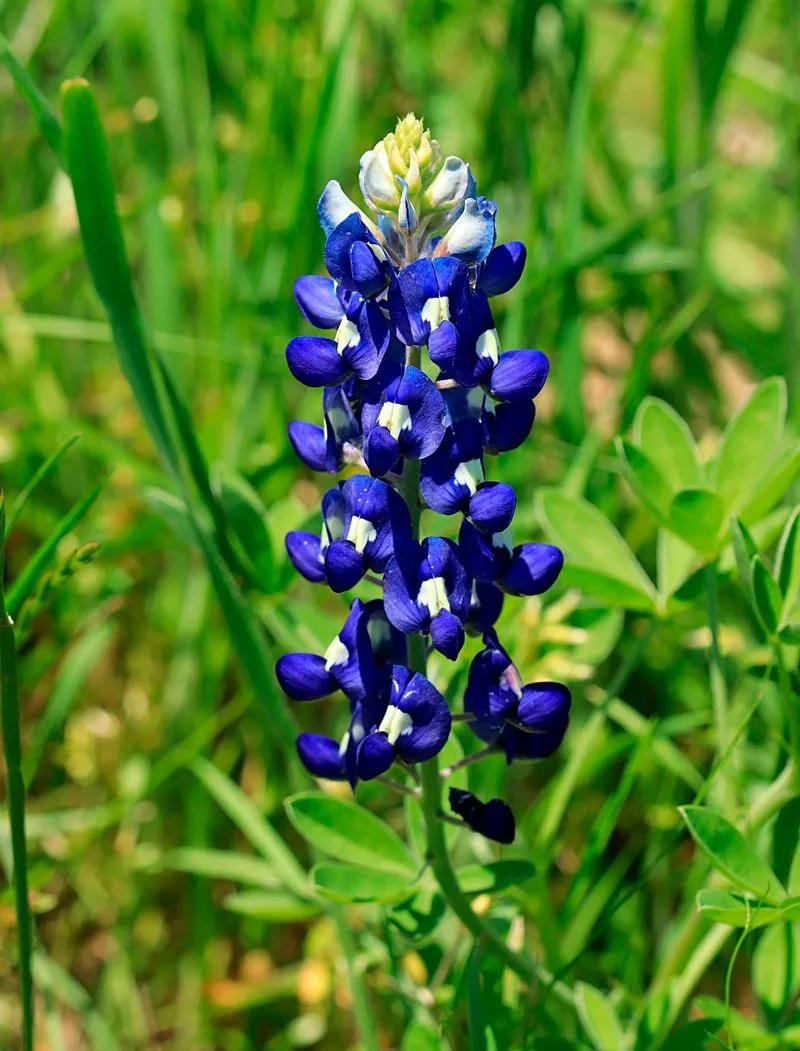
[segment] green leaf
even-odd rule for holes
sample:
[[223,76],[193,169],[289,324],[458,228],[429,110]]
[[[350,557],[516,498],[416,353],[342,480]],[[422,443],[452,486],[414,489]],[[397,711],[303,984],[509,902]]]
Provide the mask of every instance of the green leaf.
[[581,1022],[594,1047],[599,1051],[619,1051],[625,1044],[624,1035],[615,1013],[607,997],[594,987],[583,982],[577,982],[575,986],[575,1004]]
[[737,512],[751,500],[778,448],[784,429],[787,401],[785,381],[780,377],[771,377],[760,384],[747,403],[731,422],[724,435],[717,459],[715,488],[727,512]]
[[694,440],[688,425],[674,409],[662,400],[647,396],[641,403],[634,419],[633,428],[634,442],[658,469],[673,491],[700,486],[703,480]]
[[348,864],[320,863],[311,870],[310,877],[313,885],[322,896],[340,902],[366,903],[370,902],[389,903],[399,902],[409,897],[413,890],[413,884],[409,875],[398,875],[372,868],[365,868]]
[[714,1019],[697,1019],[682,1026],[673,1032],[661,1046],[661,1051],[706,1051],[713,1046],[720,1047],[718,1042],[712,1042],[712,1038],[720,1028],[720,1023]]
[[283,884],[300,897],[308,897],[309,891],[307,876],[290,850],[253,803],[236,784],[227,777],[210,762],[202,758],[196,758],[191,765],[191,769],[218,804],[234,822],[248,841],[273,864]]
[[441,1051],[442,1045],[441,1039],[437,1031],[420,1022],[414,1022],[405,1032],[401,1046],[399,1051]]
[[220,498],[227,522],[238,540],[252,572],[254,580],[263,592],[269,594],[275,590],[275,562],[267,520],[266,510],[258,495],[244,478],[232,471],[225,471],[219,478]]
[[789,645],[795,645],[800,644],[800,622],[785,625],[777,634],[781,641]]
[[676,594],[689,577],[698,557],[694,548],[681,538],[663,527],[657,533],[657,574],[659,593],[663,605],[668,598]]
[[584,499],[555,488],[540,489],[536,497],[537,514],[548,536],[563,549],[566,561],[564,581],[585,588],[588,592],[614,604],[652,611],[655,607],[655,588],[625,541],[610,521],[596,508]]
[[796,924],[776,923],[764,932],[757,945],[753,957],[753,988],[774,1022],[786,1010],[800,989],[800,929]]
[[777,584],[769,572],[760,556],[756,555],[751,561],[750,577],[751,587],[755,609],[762,627],[768,636],[775,636],[780,618],[782,602],[782,597]]
[[800,596],[800,505],[794,509],[787,521],[779,543],[776,559],[776,577],[783,599],[781,611],[781,622],[785,623],[792,612]]
[[755,486],[754,494],[741,511],[740,517],[749,525],[753,525],[763,519],[776,504],[785,497],[790,485],[800,469],[800,448],[796,442],[791,447],[780,453],[774,463],[769,467],[764,476]]
[[707,807],[685,806],[678,808],[694,840],[708,857],[713,867],[733,883],[741,888],[750,892],[766,903],[772,903],[785,899],[786,893],[779,880],[767,863],[762,860],[738,830],[725,818]]
[[535,875],[536,869],[532,863],[523,859],[510,859],[482,864],[472,864],[459,868],[456,873],[461,890],[467,894],[497,893],[526,881]]
[[658,467],[645,452],[623,439],[617,438],[616,445],[618,455],[622,464],[625,477],[638,497],[653,513],[660,521],[667,517],[673,496],[673,489]]
[[715,889],[703,889],[697,893],[696,906],[711,921],[737,927],[754,929],[789,920],[800,919],[800,898],[787,898],[780,906],[764,905],[739,893]]
[[320,914],[320,907],[312,902],[298,898],[286,893],[266,891],[243,891],[230,894],[223,900],[224,907],[230,911],[250,917],[254,917],[276,923],[285,923],[298,922]]
[[758,549],[750,532],[740,519],[733,517],[730,522],[731,538],[740,584],[751,604],[754,605],[754,601],[751,583],[751,561],[758,553]]
[[700,488],[683,490],[676,495],[669,508],[668,521],[669,527],[696,550],[707,557],[713,556],[720,548],[725,517],[723,504],[717,496],[709,490]]
[[388,914],[390,922],[408,939],[414,941],[421,941],[428,937],[435,930],[447,911],[445,900],[439,891],[429,887],[423,887],[406,901],[394,907]]
[[416,876],[417,868],[408,850],[397,834],[375,815],[354,802],[341,800],[321,793],[298,793],[284,803],[290,819],[299,833],[315,848],[340,860],[396,874]]

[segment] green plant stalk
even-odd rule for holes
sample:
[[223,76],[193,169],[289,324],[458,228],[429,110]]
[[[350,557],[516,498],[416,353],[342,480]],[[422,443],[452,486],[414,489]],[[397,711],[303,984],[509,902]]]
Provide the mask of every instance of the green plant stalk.
[[[704,568],[709,629],[711,638],[709,653],[709,676],[716,733],[717,756],[721,756],[725,753],[730,736],[728,694],[719,640],[719,613],[717,589],[717,562],[710,562]],[[723,766],[719,771],[721,800],[724,812],[729,816],[735,811],[735,794],[727,772]]]
[[800,763],[800,713],[798,709],[798,699],[795,695],[786,663],[781,642],[776,639],[773,646],[778,672],[781,697],[788,727],[791,761]]
[[363,1051],[380,1051],[381,1046],[366,987],[357,960],[356,944],[343,909],[331,907],[330,912],[335,924],[339,942],[346,964],[353,1003],[353,1010],[356,1026],[360,1039],[360,1045]]
[[29,907],[25,824],[25,791],[22,773],[19,700],[16,646],[13,622],[6,609],[3,585],[5,539],[5,507],[0,496],[0,720],[2,724],[4,756],[7,770],[7,788],[13,862],[13,877],[18,937],[22,1014],[22,1051],[33,1051],[34,1023],[32,970],[32,921]]

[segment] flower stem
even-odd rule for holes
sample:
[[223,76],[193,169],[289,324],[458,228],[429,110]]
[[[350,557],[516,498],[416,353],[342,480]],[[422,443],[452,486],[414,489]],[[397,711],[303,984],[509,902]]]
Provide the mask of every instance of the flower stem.
[[7,776],[8,808],[10,821],[17,928],[22,1010],[22,1051],[32,1051],[34,1028],[33,989],[31,963],[32,955],[32,924],[29,904],[25,828],[25,792],[21,763],[21,742],[16,645],[13,622],[6,609],[3,582],[5,542],[5,506],[0,495],[0,711]]
[[[729,738],[729,719],[728,694],[723,662],[719,640],[719,613],[717,587],[717,566],[715,562],[711,562],[706,565],[704,572],[705,576],[708,620],[711,639],[709,654],[709,675],[716,734],[717,756],[721,755],[725,752]],[[729,815],[735,811],[735,799],[733,789],[726,768],[720,768],[719,775],[721,802],[725,813]]]

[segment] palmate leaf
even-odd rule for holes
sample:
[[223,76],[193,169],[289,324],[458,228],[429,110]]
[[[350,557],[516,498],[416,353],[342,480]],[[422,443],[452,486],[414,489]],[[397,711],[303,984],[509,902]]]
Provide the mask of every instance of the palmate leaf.
[[696,550],[707,557],[712,557],[717,554],[724,539],[725,509],[723,503],[715,493],[703,488],[681,490],[671,502],[668,512],[668,524],[671,529]]
[[583,499],[556,488],[546,488],[539,491],[536,498],[537,514],[548,537],[563,549],[565,557],[563,580],[612,605],[652,612],[655,608],[656,598],[654,586],[626,542],[610,521],[596,508]]
[[[800,927],[796,921],[800,913],[799,900],[793,922],[775,922],[760,937],[753,956],[753,968],[752,972],[754,989],[771,1019],[776,1022],[793,1001],[800,988]],[[785,917],[790,921],[794,918],[790,914]]]
[[625,1044],[624,1034],[614,1011],[607,997],[596,988],[584,982],[577,982],[575,988],[575,1001],[580,1020],[596,1051],[619,1051]]
[[800,898],[787,898],[779,905],[766,905],[741,893],[709,888],[698,892],[696,899],[697,909],[711,921],[737,927],[754,929],[772,924],[790,921],[794,922],[800,919]]
[[723,437],[716,463],[715,488],[728,514],[739,512],[751,498],[762,481],[767,467],[773,460],[781,439],[785,423],[787,399],[785,381],[779,377],[771,377],[760,384],[747,403],[730,423]]
[[750,570],[750,587],[756,612],[759,620],[766,634],[772,637],[776,632],[780,622],[782,602],[782,597],[778,586],[766,566],[761,556],[756,555],[752,558]]
[[777,582],[782,595],[781,613],[780,618],[781,624],[787,623],[800,597],[800,507],[796,507],[787,521],[778,546],[775,566]]

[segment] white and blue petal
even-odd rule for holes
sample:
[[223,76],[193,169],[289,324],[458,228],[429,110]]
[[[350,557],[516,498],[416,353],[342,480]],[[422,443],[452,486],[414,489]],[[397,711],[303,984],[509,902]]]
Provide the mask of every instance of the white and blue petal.
[[447,211],[453,208],[463,201],[470,187],[470,167],[462,159],[455,156],[446,157],[440,170],[424,193],[423,198],[424,207],[428,211]]
[[384,249],[359,215],[351,214],[333,230],[326,243],[324,253],[326,266],[331,277],[346,289],[360,293],[365,298],[372,298],[384,290],[392,278],[393,272],[389,259]]
[[444,435],[444,404],[441,394],[431,380],[420,370],[413,366],[406,366],[388,383],[378,400],[365,402],[362,411],[362,424],[366,438],[363,455],[373,475],[382,476],[391,470],[400,456],[407,459],[424,459],[436,451]]
[[428,507],[439,513],[448,515],[467,511],[471,499],[485,479],[482,458],[482,433],[478,422],[467,417],[448,428],[440,445],[430,457],[423,461],[420,479],[420,492]]
[[463,211],[459,217],[446,233],[436,248],[435,252],[437,256],[445,255],[454,256],[469,265],[477,264],[486,259],[494,246],[496,237],[496,228],[495,224],[496,206],[494,202],[484,197],[466,199]]
[[355,215],[362,220],[366,218],[356,204],[345,193],[337,180],[331,180],[326,185],[321,194],[317,204],[317,212],[320,224],[326,237],[330,236],[337,227],[351,216]]

